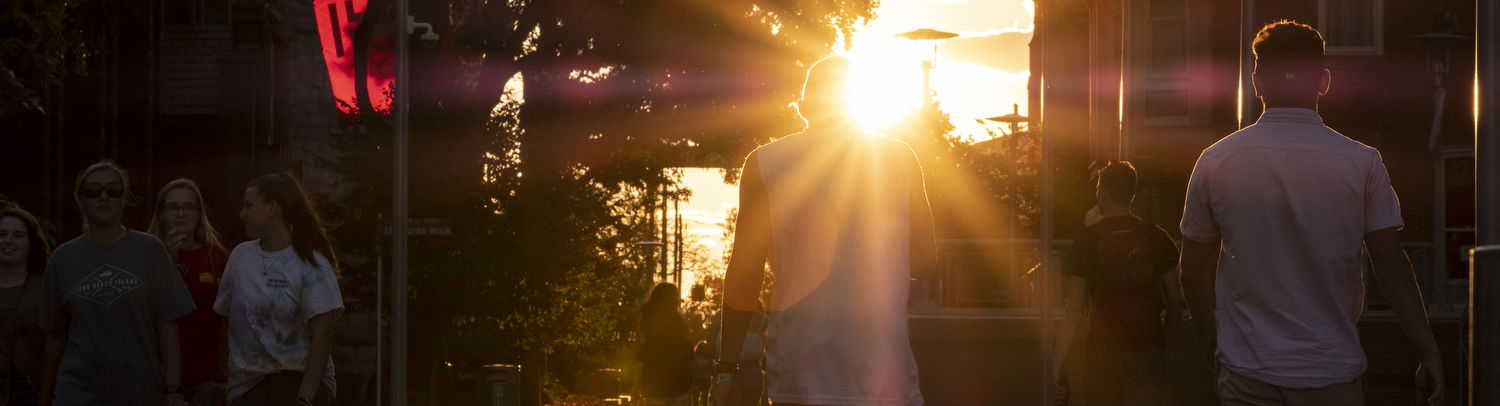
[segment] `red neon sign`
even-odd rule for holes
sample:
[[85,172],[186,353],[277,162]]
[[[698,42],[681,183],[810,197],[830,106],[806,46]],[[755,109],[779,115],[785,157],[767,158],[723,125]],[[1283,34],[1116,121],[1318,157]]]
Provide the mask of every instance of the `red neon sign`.
[[[354,32],[361,22],[368,5],[368,0],[313,0],[313,8],[316,16],[325,64],[328,71],[331,88],[339,109],[344,115],[353,115],[357,109],[358,96],[356,86],[356,74]],[[376,113],[389,114],[391,102],[389,91],[394,80],[393,69],[393,56],[390,51],[391,34],[371,35],[370,46],[366,47],[367,59],[365,81],[370,102]]]

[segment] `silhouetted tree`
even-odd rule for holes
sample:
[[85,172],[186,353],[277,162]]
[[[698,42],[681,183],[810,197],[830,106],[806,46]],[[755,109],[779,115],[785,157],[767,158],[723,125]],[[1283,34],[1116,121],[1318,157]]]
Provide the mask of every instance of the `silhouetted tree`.
[[[435,47],[412,46],[412,215],[453,218],[454,235],[412,242],[413,391],[425,392],[447,361],[458,365],[494,362],[523,362],[529,389],[557,379],[565,383],[577,372],[608,365],[631,339],[635,304],[644,292],[646,261],[634,243],[649,238],[655,225],[646,214],[671,198],[684,196],[666,168],[690,164],[737,167],[750,148],[802,127],[792,108],[806,65],[828,54],[871,16],[874,0],[734,0],[711,2],[679,0],[454,0],[413,3],[413,16],[432,23],[445,40]],[[383,118],[366,116],[357,131],[346,131],[341,169],[355,184],[350,201],[382,208],[389,192],[389,131]],[[360,30],[389,29],[391,1],[373,1]],[[385,210],[351,210],[350,241],[372,241],[362,225]],[[365,48],[373,36],[356,33],[357,48]]]

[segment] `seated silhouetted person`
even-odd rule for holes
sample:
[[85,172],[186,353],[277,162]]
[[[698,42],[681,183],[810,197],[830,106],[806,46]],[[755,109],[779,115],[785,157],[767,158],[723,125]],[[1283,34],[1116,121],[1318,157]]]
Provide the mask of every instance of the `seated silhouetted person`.
[[1216,393],[1224,405],[1363,405],[1363,375],[1367,366],[1356,325],[1363,309],[1362,249],[1368,249],[1375,277],[1402,327],[1421,350],[1421,362],[1416,374],[1417,385],[1428,402],[1436,404],[1443,399],[1442,363],[1410,265],[1397,233],[1403,225],[1399,204],[1379,152],[1324,126],[1317,109],[1319,97],[1327,93],[1332,75],[1324,66],[1324,40],[1311,26],[1282,20],[1263,27],[1253,41],[1255,89],[1266,109],[1256,123],[1228,136],[1203,151],[1189,180],[1181,229],[1184,239],[1181,282],[1195,328],[1208,350],[1205,355],[1216,370]]
[[919,405],[923,403],[907,330],[907,303],[910,278],[933,270],[936,260],[935,238],[920,167],[912,150],[901,141],[866,135],[852,122],[844,102],[844,83],[851,63],[839,56],[818,61],[809,71],[798,108],[809,128],[762,146],[747,157],[740,182],[740,208],[724,290],[724,329],[713,394],[714,404],[733,404],[742,397],[732,395],[736,373],[756,366],[735,364],[752,311],[756,308],[768,259],[775,282],[770,297],[766,345],[767,395],[775,405]]

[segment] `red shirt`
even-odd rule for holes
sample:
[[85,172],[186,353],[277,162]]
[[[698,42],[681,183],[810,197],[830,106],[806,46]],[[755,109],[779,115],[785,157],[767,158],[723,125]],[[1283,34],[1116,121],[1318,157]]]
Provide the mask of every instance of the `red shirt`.
[[204,245],[196,250],[179,250],[177,268],[196,306],[195,310],[177,320],[181,353],[181,383],[185,385],[197,384],[215,379],[223,379],[219,366],[221,354],[226,349],[222,326],[222,317],[213,311],[219,283],[229,256],[223,249]]

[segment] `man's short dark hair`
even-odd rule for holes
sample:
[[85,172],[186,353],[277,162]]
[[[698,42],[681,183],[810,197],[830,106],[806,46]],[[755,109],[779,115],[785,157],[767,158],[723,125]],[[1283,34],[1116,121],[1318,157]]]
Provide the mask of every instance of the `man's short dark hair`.
[[1109,197],[1118,202],[1128,202],[1134,198],[1137,182],[1137,170],[1127,161],[1112,161],[1107,163],[1099,173],[1098,187],[1107,193]]
[[1253,40],[1252,51],[1255,57],[1255,72],[1261,83],[1261,95],[1269,105],[1304,104],[1309,101],[1316,102],[1324,66],[1325,42],[1320,33],[1311,26],[1290,20],[1281,20],[1263,26]]

